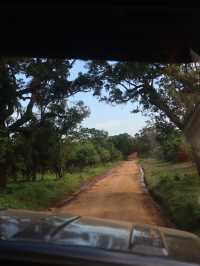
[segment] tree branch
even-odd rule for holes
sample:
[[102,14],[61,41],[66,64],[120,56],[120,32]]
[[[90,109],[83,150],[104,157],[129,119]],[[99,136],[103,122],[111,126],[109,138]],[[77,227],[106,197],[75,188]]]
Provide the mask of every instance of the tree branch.
[[74,58],[70,64],[71,69],[76,61],[76,58],[75,60]]
[[17,93],[18,98],[19,97],[24,97],[22,95],[26,94],[31,93],[30,87],[27,88],[22,90],[19,90]]
[[167,104],[157,92],[155,89],[153,89],[155,88],[147,83],[145,85],[144,83],[143,91],[145,94],[149,96],[149,102],[153,105],[157,107],[166,114],[166,115],[181,131],[184,127],[184,126],[182,122],[180,121],[179,117],[177,117]]
[[193,132],[195,131],[198,132],[198,128],[200,119],[200,102],[197,104],[196,104],[195,108],[188,114],[184,122],[184,131],[186,135],[190,135],[192,132],[190,131],[194,131]]
[[32,115],[32,110],[34,103],[34,101],[32,97],[27,106],[27,108],[25,112],[20,119],[19,119],[11,125],[9,126],[8,130],[11,132],[17,131],[18,128],[28,121],[29,121]]
[[122,82],[118,84],[123,87],[127,92],[128,90],[128,89]]

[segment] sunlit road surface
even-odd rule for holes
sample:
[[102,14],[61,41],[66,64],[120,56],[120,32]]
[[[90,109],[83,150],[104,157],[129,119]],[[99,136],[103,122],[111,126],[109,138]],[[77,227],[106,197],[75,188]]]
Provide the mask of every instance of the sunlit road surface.
[[161,214],[160,210],[148,193],[146,192],[141,183],[139,167],[136,160],[129,161],[125,161],[115,167],[102,179],[96,182],[93,186],[82,192],[74,199],[71,202],[56,210],[58,212],[65,213],[102,218],[115,219],[125,221],[130,221],[134,223],[143,223],[164,226],[171,226],[170,222]]

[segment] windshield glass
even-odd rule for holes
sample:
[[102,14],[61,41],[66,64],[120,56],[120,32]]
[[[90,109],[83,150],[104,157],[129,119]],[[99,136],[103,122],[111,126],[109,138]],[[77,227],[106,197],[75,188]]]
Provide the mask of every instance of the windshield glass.
[[0,207],[40,211],[77,216],[86,216],[111,219],[139,224],[149,224],[182,229],[197,233],[199,232],[200,202],[200,71],[199,55],[191,50],[192,62],[183,64],[145,63],[121,61],[76,60],[31,57],[27,58],[0,57],[0,161]]

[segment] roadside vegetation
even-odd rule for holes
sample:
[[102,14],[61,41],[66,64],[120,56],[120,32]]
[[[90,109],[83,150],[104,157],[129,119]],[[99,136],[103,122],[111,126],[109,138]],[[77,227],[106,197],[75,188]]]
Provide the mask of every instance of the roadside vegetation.
[[[73,135],[60,138],[48,123],[48,126],[36,127],[29,131],[28,137],[19,134],[11,136],[9,143],[0,143],[4,149],[0,153],[6,151],[0,159],[6,160],[7,173],[6,184],[1,188],[0,195],[0,207],[40,210],[54,206],[60,201],[69,196],[87,182],[91,180],[95,177],[103,174],[118,162],[128,156],[127,149],[129,146],[129,153],[133,145],[133,138],[127,134],[123,134],[123,140],[121,143],[121,135],[117,135],[113,137],[108,136],[107,132],[95,129],[79,128]],[[124,143],[127,146],[124,153]],[[116,147],[115,141],[118,145]]]
[[185,141],[184,138],[177,129],[165,124],[161,127],[160,123],[155,123],[155,124],[144,129],[136,136],[135,141],[138,151],[140,154],[140,163],[144,169],[146,185],[154,198],[162,207],[173,223],[180,229],[191,231],[196,233],[200,233],[200,181],[198,173],[192,158],[191,150],[189,146]]
[[104,165],[102,165],[84,168],[84,169],[71,172],[65,173],[62,179],[55,179],[55,175],[46,173],[41,180],[40,178],[35,182],[31,181],[16,183],[12,182],[8,184],[5,190],[1,192],[0,203],[0,208],[14,208],[36,210],[43,210],[49,208],[54,207],[60,202],[78,190],[81,186],[87,182],[91,181],[95,177],[104,174],[116,164],[114,163],[107,163]]
[[161,161],[153,159],[142,159],[141,163],[144,169],[146,183],[149,190],[171,219],[179,229],[187,230],[193,232],[200,233],[200,182],[195,166],[191,162],[187,163],[180,163],[176,164],[168,163]]

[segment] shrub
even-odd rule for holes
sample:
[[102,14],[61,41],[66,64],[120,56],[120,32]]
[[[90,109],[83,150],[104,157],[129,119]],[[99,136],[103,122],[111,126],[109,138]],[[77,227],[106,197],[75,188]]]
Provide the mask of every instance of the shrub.
[[92,165],[94,165],[100,162],[100,157],[96,149],[95,150],[95,145],[89,142],[85,143],[76,143],[78,144],[74,145],[73,150],[71,153],[70,159],[69,160],[71,164],[76,166],[81,167]]
[[110,151],[102,147],[98,147],[97,145],[97,150],[100,157],[101,162],[104,163],[109,162],[111,160],[111,156]]
[[111,161],[120,160],[124,157],[123,156],[121,152],[117,149],[116,149],[114,145],[110,145],[109,148],[110,153],[111,157]]

